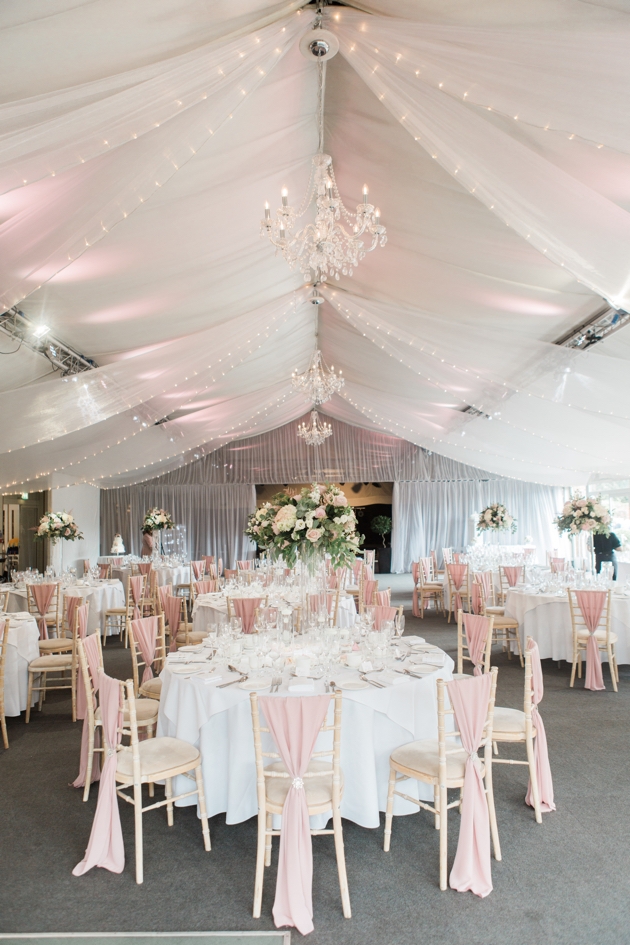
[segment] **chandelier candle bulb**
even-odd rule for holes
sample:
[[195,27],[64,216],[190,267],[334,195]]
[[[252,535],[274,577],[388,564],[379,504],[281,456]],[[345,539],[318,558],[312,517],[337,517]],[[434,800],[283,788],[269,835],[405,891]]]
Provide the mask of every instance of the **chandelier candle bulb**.
[[368,195],[369,191],[367,185],[364,185],[363,190],[363,204],[367,206],[368,199]]
[[265,220],[269,220],[271,219],[270,208],[269,203],[265,201]]
[[287,188],[283,188],[281,192],[282,200],[282,206],[287,208],[288,204],[288,192]]

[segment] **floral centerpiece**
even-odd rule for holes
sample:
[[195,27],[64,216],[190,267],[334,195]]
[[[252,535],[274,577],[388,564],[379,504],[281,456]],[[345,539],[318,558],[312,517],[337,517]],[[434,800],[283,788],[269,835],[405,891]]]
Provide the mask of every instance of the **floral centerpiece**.
[[156,507],[148,510],[145,514],[141,531],[145,534],[160,530],[173,528],[174,524],[169,512]]
[[326,554],[330,555],[334,567],[351,565],[364,538],[357,531],[357,522],[355,514],[342,490],[332,484],[314,484],[302,489],[298,496],[281,491],[250,516],[245,532],[260,548],[269,552],[273,558],[281,555],[288,567],[294,566],[298,556],[307,561]]
[[610,534],[610,527],[611,517],[600,501],[601,497],[590,499],[585,498],[579,493],[575,493],[565,504],[562,511],[556,518],[554,523],[561,534],[566,532],[571,536],[583,532],[606,535]]
[[54,546],[61,539],[72,541],[84,539],[84,535],[80,531],[71,514],[64,512],[61,513],[51,512],[42,517],[36,532],[35,539],[49,539]]
[[517,527],[517,522],[508,512],[505,506],[499,503],[494,503],[483,510],[480,514],[476,529],[480,532],[487,531],[497,531],[510,530],[515,534]]

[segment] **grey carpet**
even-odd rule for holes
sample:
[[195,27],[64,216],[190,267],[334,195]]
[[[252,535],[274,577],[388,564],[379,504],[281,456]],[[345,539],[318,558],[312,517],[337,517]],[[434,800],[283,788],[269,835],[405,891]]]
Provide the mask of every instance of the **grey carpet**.
[[[568,687],[569,667],[544,661],[546,693],[542,709],[548,737],[558,810],[538,826],[524,803],[526,768],[496,766],[495,793],[504,861],[492,864],[494,892],[483,901],[469,893],[441,892],[437,886],[438,835],[425,813],[394,820],[392,853],[382,852],[382,829],[368,830],[343,822],[353,919],[342,919],[332,838],[314,838],[314,932],[309,938],[312,945],[358,945],[372,941],[390,945],[414,945],[423,939],[434,945],[610,945],[630,942],[629,861],[630,820],[628,816],[630,671],[622,666],[619,695],[612,692],[606,668],[607,692],[594,693]],[[133,811],[127,804],[121,811],[128,865],[120,876],[97,868],[79,879],[70,873],[85,851],[96,801],[95,789],[88,804],[67,784],[76,776],[81,726],[69,723],[69,705],[60,692],[26,727],[23,718],[9,720],[10,751],[0,753],[0,928],[1,932],[271,930],[277,850],[266,876],[261,921],[251,919],[256,835],[256,820],[228,828],[222,815],[211,820],[212,852],[205,854],[194,807],[176,811],[174,828],[168,829],[161,810],[144,817],[145,882],[137,887],[133,870]],[[518,664],[497,652],[492,662],[499,667],[499,705],[522,706],[523,673]],[[407,608],[407,632],[418,632],[455,654],[455,630],[439,616],[414,621]],[[105,650],[107,671],[122,678],[130,674],[130,654],[114,643]],[[410,580],[403,576],[381,581],[392,584],[395,598],[410,604]],[[457,841],[457,814],[451,815],[450,856]]]

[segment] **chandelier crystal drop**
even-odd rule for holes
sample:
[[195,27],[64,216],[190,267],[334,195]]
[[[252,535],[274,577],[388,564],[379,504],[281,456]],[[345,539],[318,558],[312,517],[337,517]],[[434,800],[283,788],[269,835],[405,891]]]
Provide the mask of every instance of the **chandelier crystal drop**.
[[[330,155],[319,153],[313,157],[311,176],[305,197],[298,211],[289,205],[287,189],[282,190],[282,204],[276,211],[276,218],[272,219],[269,204],[265,205],[265,218],[261,222],[261,234],[267,236],[292,269],[299,268],[307,282],[314,278],[319,281],[332,277],[338,280],[341,274],[352,276],[361,259],[379,245],[384,246],[387,240],[386,229],[380,222],[380,211],[368,202],[368,187],[363,187],[363,202],[358,205],[355,213],[348,211],[341,200]],[[314,201],[316,208],[315,220],[298,229],[298,222]]]
[[308,368],[304,373],[300,374],[294,371],[292,375],[292,384],[295,389],[300,392],[315,405],[320,405],[328,400],[345,385],[345,381],[340,370],[337,375],[332,367],[328,370],[320,350],[316,348]]
[[310,426],[303,422],[298,425],[297,436],[303,438],[307,445],[315,447],[321,445],[326,439],[332,435],[332,427],[329,423],[320,420],[317,410],[313,409],[311,413]]

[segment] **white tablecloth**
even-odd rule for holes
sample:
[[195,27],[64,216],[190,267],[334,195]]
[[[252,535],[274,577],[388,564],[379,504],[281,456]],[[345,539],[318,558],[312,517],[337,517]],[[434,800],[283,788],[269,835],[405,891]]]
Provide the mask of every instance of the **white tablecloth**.
[[26,709],[28,685],[28,663],[39,656],[39,632],[35,618],[28,617],[19,621],[14,614],[8,616],[10,620],[8,634],[8,642],[5,666],[5,690],[4,699],[6,716],[19,716],[21,711]]
[[[63,593],[74,596],[79,596],[88,601],[90,605],[88,621],[88,633],[94,633],[97,629],[102,633],[106,610],[123,608],[125,604],[125,598],[123,586],[117,579],[110,582],[100,583],[96,585],[76,585],[65,588]],[[27,611],[26,591],[12,589],[9,595],[8,612]]]
[[[217,619],[227,615],[227,606],[225,596],[220,593],[198,597],[193,608],[193,631],[207,632],[217,623]],[[349,597],[340,597],[336,625],[341,628],[353,626],[356,618],[356,607],[354,598]],[[265,597],[265,592],[261,590],[261,596]]]
[[[524,647],[526,637],[530,636],[538,643],[541,659],[549,658],[571,662],[573,657],[571,620],[568,599],[564,590],[562,597],[551,594],[537,594],[511,589],[506,596],[506,615],[518,620],[522,643]],[[630,663],[630,598],[617,595],[613,592],[611,611],[611,630],[619,636],[616,646],[617,659],[620,664]],[[606,653],[602,651],[602,659],[607,660]]]
[[[226,823],[235,824],[252,818],[257,812],[255,763],[249,693],[236,686],[222,689],[197,677],[186,678],[171,673],[167,666],[162,673],[163,684],[159,713],[157,734],[177,737],[201,748],[206,805],[209,817],[226,811]],[[343,692],[341,763],[345,784],[341,815],[363,827],[379,827],[379,812],[386,809],[390,754],[398,747],[417,739],[437,737],[436,677],[451,679],[454,662],[447,655],[444,667],[420,679],[381,689],[372,688]],[[411,781],[404,787],[409,795],[433,800],[432,788]],[[417,812],[418,807],[397,797],[393,813],[397,815]],[[324,692],[323,682],[315,682],[315,692]],[[185,779],[180,778],[176,790],[185,790]],[[183,805],[196,804],[195,797],[184,800]],[[327,821],[316,817],[318,827]],[[289,695],[280,689],[279,696]]]

